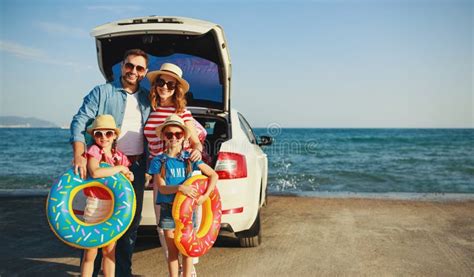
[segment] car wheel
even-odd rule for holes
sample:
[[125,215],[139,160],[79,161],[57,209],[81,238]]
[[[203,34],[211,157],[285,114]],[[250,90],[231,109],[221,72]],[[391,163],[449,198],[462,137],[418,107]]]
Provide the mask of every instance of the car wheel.
[[239,239],[240,246],[243,247],[256,247],[260,245],[261,243],[261,226],[260,215],[260,211],[259,211],[255,220],[250,229],[236,233],[236,235]]

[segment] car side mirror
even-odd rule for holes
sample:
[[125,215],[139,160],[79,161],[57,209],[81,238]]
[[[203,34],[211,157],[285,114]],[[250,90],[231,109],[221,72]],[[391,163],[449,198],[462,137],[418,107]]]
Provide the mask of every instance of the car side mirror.
[[260,146],[267,146],[272,144],[273,142],[273,138],[269,136],[260,136],[259,139],[260,140],[258,144]]

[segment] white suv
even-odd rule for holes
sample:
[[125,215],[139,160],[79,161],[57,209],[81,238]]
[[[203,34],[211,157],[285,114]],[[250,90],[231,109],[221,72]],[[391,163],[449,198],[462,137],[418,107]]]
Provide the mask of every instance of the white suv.
[[[191,88],[188,94],[188,108],[196,119],[205,127],[207,133],[205,148],[210,157],[209,163],[213,166],[219,175],[218,187],[222,203],[222,229],[236,233],[242,247],[251,247],[259,245],[261,240],[260,208],[265,204],[267,185],[268,165],[267,156],[261,149],[261,145],[271,145],[272,137],[264,136],[257,139],[249,124],[241,114],[230,106],[231,78],[231,62],[223,30],[220,26],[213,23],[189,18],[150,16],[117,21],[100,26],[94,29],[91,34],[96,38],[97,52],[100,69],[108,82],[120,74],[120,64],[124,52],[129,49],[140,48],[150,55],[149,70],[157,70],[163,62],[171,62],[180,66]],[[145,193],[141,225],[156,225],[154,210],[153,192],[148,189]],[[146,80],[141,84],[150,87]]]

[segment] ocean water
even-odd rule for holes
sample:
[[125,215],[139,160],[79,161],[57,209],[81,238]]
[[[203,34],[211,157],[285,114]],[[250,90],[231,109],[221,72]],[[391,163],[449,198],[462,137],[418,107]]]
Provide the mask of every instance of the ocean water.
[[[269,159],[269,171],[268,182],[270,194],[311,194],[317,192],[337,193],[342,192],[353,193],[474,193],[474,129],[304,129],[256,128],[256,135],[271,135],[274,139],[274,144],[263,148]],[[71,165],[72,151],[68,139],[70,130],[56,129],[0,129],[0,189],[48,189],[53,181]]]

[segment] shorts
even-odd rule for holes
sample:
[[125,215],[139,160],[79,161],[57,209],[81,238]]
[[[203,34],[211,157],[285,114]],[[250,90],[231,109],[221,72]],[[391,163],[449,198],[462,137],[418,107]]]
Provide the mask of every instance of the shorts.
[[109,215],[112,208],[112,200],[103,200],[98,198],[92,197],[87,197],[86,201],[86,205],[84,209],[84,222],[87,223],[98,223],[108,218],[105,218]]
[[[171,203],[160,203],[160,217],[158,227],[159,227],[165,230],[174,230],[175,228],[175,224],[174,220],[172,216],[172,208],[173,204]],[[196,212],[193,212],[193,227],[196,228],[197,224],[196,216]]]

